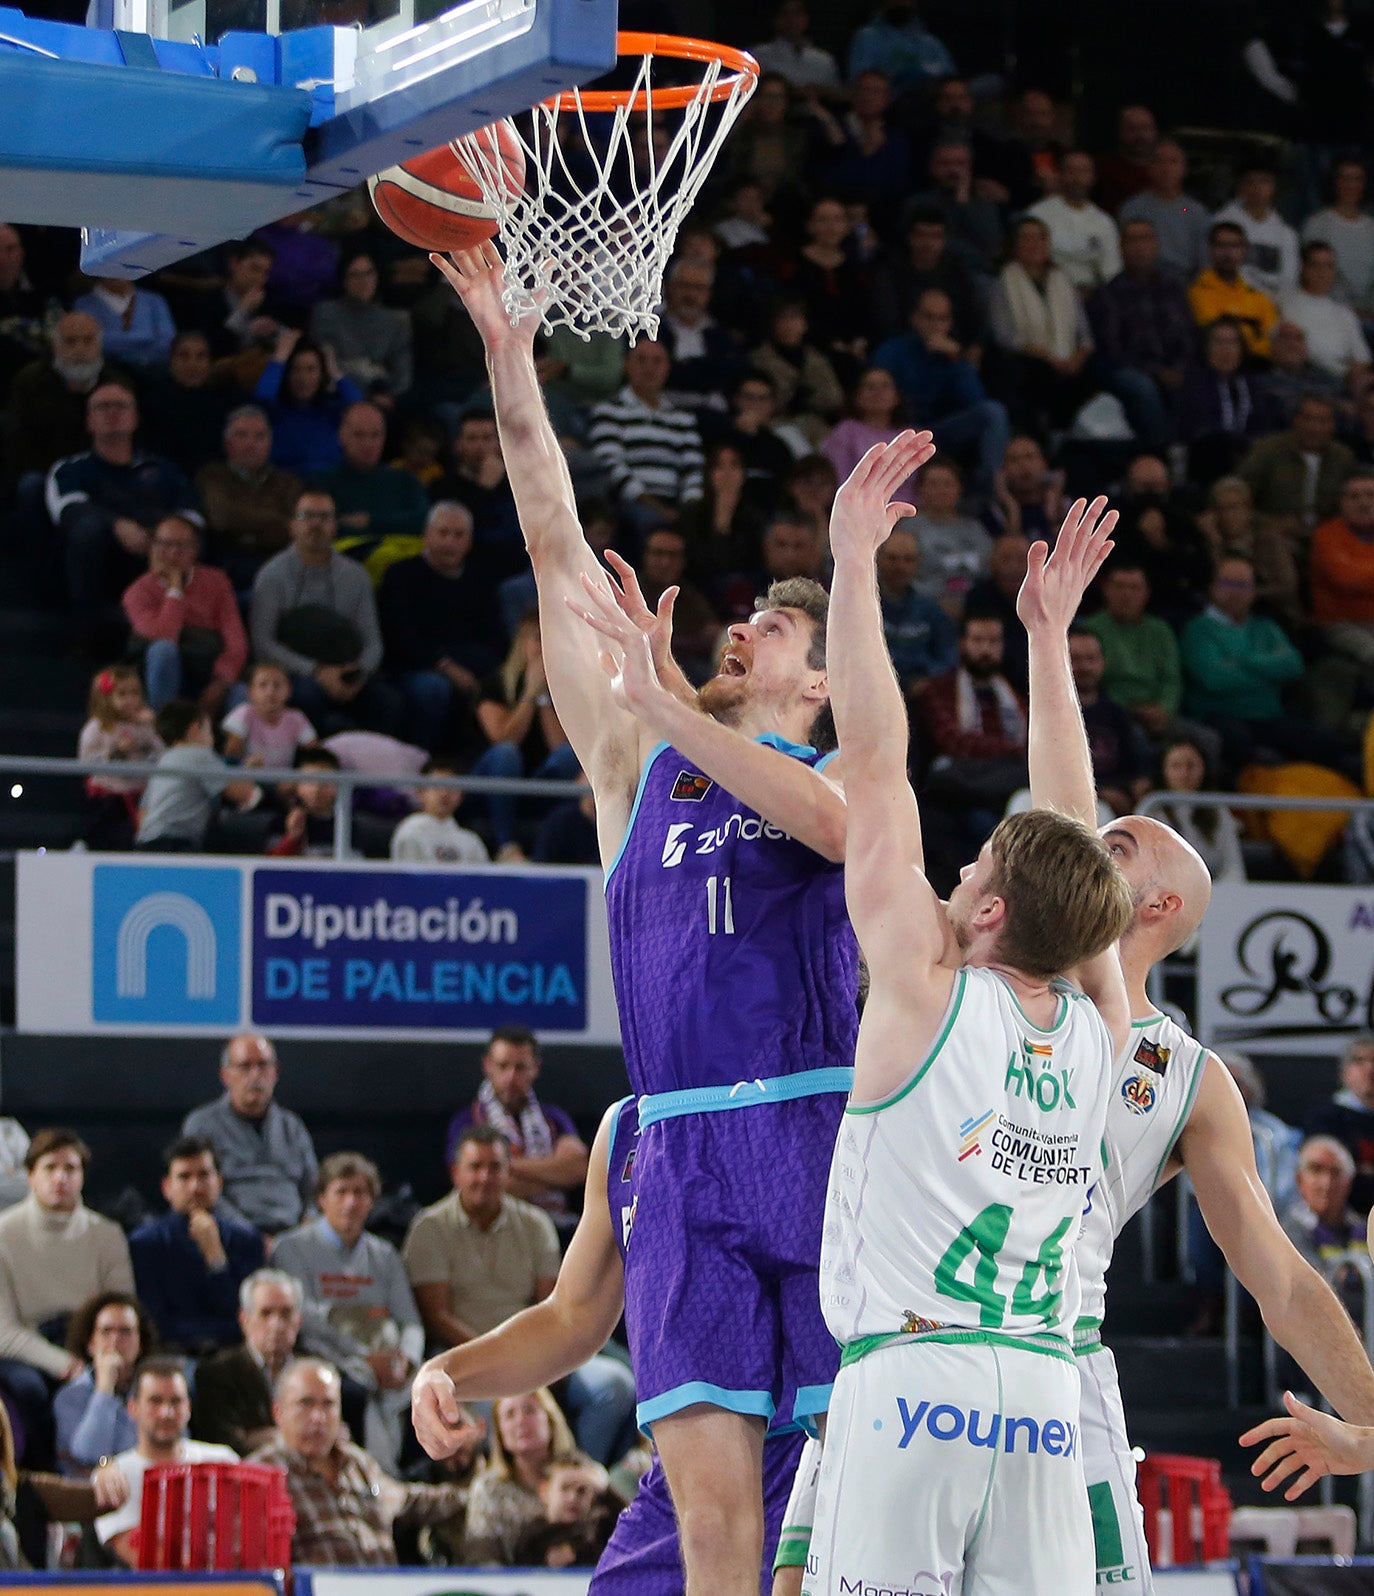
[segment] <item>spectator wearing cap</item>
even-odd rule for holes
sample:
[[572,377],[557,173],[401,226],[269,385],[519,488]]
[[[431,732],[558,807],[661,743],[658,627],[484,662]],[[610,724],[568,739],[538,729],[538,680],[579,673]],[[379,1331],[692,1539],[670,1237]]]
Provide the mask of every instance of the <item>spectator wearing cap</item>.
[[142,651],[147,703],[156,713],[174,698],[195,697],[208,713],[216,713],[247,662],[247,640],[233,587],[223,571],[199,563],[201,528],[180,515],[164,517],[154,528],[148,550],[148,570],[125,590],[121,604],[132,628],[134,649]]
[[1317,366],[1356,391],[1370,372],[1371,353],[1357,314],[1334,295],[1338,271],[1335,253],[1331,246],[1317,239],[1302,245],[1299,287],[1286,293],[1279,304],[1284,318],[1304,330],[1310,357]]
[[86,1301],[102,1291],[134,1292],[128,1246],[120,1227],[84,1206],[82,1192],[90,1160],[89,1147],[70,1129],[51,1128],[34,1134],[25,1159],[30,1195],[0,1215],[0,1387],[12,1399],[26,1430],[30,1465],[41,1467],[51,1464],[54,1444],[50,1404],[52,1387],[80,1372],[83,1360],[63,1347],[68,1317]]
[[1241,271],[1246,255],[1246,236],[1243,228],[1233,221],[1219,218],[1208,232],[1209,264],[1192,282],[1187,293],[1195,322],[1206,329],[1222,318],[1232,318],[1240,325],[1249,354],[1262,357],[1269,355],[1270,335],[1280,316],[1275,301],[1243,276]]
[[225,1090],[221,1099],[190,1111],[182,1127],[183,1135],[207,1138],[213,1146],[229,1213],[269,1236],[298,1224],[313,1204],[319,1167],[310,1135],[300,1117],[273,1100],[280,1068],[272,1042],[264,1036],[244,1034],[227,1043],[221,1055],[220,1078]]
[[223,1187],[213,1142],[206,1136],[182,1136],[173,1141],[164,1152],[161,1190],[168,1207],[166,1214],[146,1220],[131,1234],[129,1245],[140,1300],[148,1307],[166,1349],[200,1356],[237,1343],[241,1335],[238,1320],[239,1291],[245,1279],[265,1264],[264,1245],[259,1232],[232,1216],[222,1201]]
[[258,405],[243,405],[230,412],[223,431],[223,458],[209,461],[196,475],[196,485],[204,507],[205,522],[213,554],[239,589],[248,587],[264,561],[288,546],[291,520],[301,489],[298,477],[272,463],[272,428],[265,411]]
[[1117,215],[1124,239],[1125,229],[1132,222],[1149,223],[1158,242],[1159,268],[1186,284],[1208,265],[1207,237],[1213,219],[1207,207],[1185,190],[1187,159],[1182,147],[1174,139],[1159,139],[1150,158],[1148,186],[1124,201]]
[[1247,282],[1276,302],[1297,286],[1299,274],[1299,247],[1297,234],[1282,218],[1273,206],[1276,184],[1274,172],[1261,163],[1250,163],[1240,170],[1238,196],[1216,213],[1216,223],[1234,223],[1246,237],[1247,248],[1243,273]]
[[294,1276],[303,1287],[304,1304],[300,1346],[304,1352],[328,1359],[367,1393],[363,1433],[368,1451],[391,1469],[398,1465],[412,1376],[424,1356],[424,1331],[400,1255],[392,1245],[365,1228],[382,1186],[377,1166],[359,1153],[343,1152],[330,1155],[322,1163],[316,1192],[321,1216],[281,1236],[273,1252],[274,1265]]

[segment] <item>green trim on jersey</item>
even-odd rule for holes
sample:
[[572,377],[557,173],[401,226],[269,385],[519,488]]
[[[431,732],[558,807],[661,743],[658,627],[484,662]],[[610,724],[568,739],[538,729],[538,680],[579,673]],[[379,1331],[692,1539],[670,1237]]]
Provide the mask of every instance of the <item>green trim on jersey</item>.
[[1020,1336],[1002,1332],[967,1328],[950,1328],[914,1334],[900,1332],[882,1333],[857,1338],[841,1348],[840,1368],[849,1366],[872,1352],[897,1343],[917,1345],[924,1344],[957,1345],[974,1344],[1025,1350],[1071,1363],[1075,1360],[1070,1344],[1062,1338],[1047,1334]]
[[1073,1350],[1076,1357],[1088,1356],[1105,1349],[1101,1337],[1101,1320],[1087,1315],[1076,1322],[1073,1332]]
[[910,1079],[893,1093],[877,1102],[859,1105],[847,1104],[844,1113],[859,1115],[871,1114],[894,1105],[913,1090],[935,1061],[949,1037],[959,1014],[966,988],[967,970],[961,967],[954,983],[948,1016],[929,1054]]
[[1091,1517],[1097,1568],[1098,1572],[1120,1569],[1126,1562],[1122,1532],[1115,1499],[1110,1482],[1102,1481],[1088,1486],[1087,1493]]
[[1056,1034],[1064,1025],[1070,1012],[1068,991],[1056,981],[1053,986],[1061,1005],[1056,1018],[1049,1028],[1040,1027],[1030,1020],[1022,1007],[1010,982],[997,971],[993,971],[994,976],[1006,987],[1008,995],[1017,1011],[1028,1028],[1037,1034],[1047,1036]]
[[1172,1135],[1156,1169],[1149,1190],[1150,1197],[1158,1188],[1160,1177],[1175,1148],[1194,1106],[1205,1069],[1208,1050],[1198,1043],[1198,1053],[1194,1065],[1194,1076],[1182,1107]]

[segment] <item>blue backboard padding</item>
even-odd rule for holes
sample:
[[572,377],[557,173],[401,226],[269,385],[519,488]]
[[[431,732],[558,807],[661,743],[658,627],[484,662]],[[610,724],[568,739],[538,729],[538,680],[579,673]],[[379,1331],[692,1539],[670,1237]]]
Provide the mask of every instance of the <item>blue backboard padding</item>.
[[16,169],[197,178],[208,183],[234,180],[293,186],[305,175],[302,141],[309,122],[311,98],[305,91],[273,85],[231,83],[172,72],[0,53],[0,172]]
[[[125,56],[117,35],[111,30],[26,16],[21,10],[0,6],[0,34],[29,41],[36,47],[64,60],[86,61],[118,66],[125,64]],[[151,39],[152,47],[159,65],[164,69],[202,77],[213,77],[213,68],[205,50],[188,42]],[[34,51],[25,50],[19,54],[18,59],[35,59]]]

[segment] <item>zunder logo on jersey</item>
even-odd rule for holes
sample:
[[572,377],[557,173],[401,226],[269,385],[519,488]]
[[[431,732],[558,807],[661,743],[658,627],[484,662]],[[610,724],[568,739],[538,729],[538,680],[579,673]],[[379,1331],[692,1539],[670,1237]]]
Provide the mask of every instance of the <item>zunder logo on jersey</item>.
[[663,848],[661,863],[664,868],[673,868],[681,864],[685,856],[688,844],[692,837],[694,829],[689,823],[674,823],[668,829]]
[[677,802],[701,802],[709,792],[714,784],[711,779],[702,774],[682,770],[677,776],[670,794],[670,800]]
[[1162,1075],[1166,1072],[1171,1056],[1171,1049],[1160,1045],[1148,1038],[1143,1038],[1135,1051],[1132,1061],[1156,1074]]
[[1140,1115],[1148,1114],[1154,1107],[1157,1094],[1154,1086],[1147,1078],[1138,1075],[1127,1078],[1122,1085],[1121,1096],[1127,1107],[1133,1114]]

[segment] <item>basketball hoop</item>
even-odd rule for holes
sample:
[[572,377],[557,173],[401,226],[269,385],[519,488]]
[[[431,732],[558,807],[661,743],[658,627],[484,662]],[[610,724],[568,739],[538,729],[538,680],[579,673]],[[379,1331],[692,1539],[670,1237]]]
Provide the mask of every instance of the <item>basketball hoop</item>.
[[[620,56],[640,59],[631,86],[621,89],[572,89],[539,104],[515,128],[525,155],[525,190],[514,194],[500,164],[492,158],[492,142],[471,134],[453,141],[451,148],[469,170],[496,216],[505,256],[505,305],[513,320],[538,305],[546,329],[564,325],[586,340],[594,332],[656,336],[663,275],[681,224],[758,80],[759,65],[747,52],[695,39],[624,31],[617,36]],[[653,82],[655,59],[692,62],[704,66],[700,82],[684,85]]]

